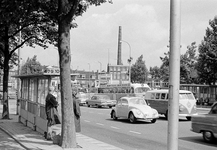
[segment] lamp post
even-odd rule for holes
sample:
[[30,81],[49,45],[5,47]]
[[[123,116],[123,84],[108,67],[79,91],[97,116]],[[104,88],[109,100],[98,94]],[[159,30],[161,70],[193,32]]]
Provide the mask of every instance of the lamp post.
[[120,41],[126,43],[129,47],[129,57],[128,61],[129,65],[129,85],[131,82],[131,62],[133,58],[131,56],[131,47],[129,43],[126,41],[122,40]]
[[100,71],[101,73],[102,65],[102,64],[99,60],[98,62],[100,65]]

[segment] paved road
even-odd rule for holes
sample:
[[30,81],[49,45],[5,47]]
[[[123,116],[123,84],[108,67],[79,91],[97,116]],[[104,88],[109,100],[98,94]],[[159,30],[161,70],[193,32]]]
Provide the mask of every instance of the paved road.
[[[110,118],[110,113],[111,109],[105,108],[89,108],[84,106],[80,108],[82,113],[81,120],[82,134],[116,146],[126,150],[142,150],[146,149],[151,150],[157,150],[155,149],[166,150],[167,148],[167,127],[168,123],[163,116],[154,124],[147,122],[139,122],[135,124],[132,124],[127,120],[122,119],[122,120],[115,121]],[[201,134],[194,133],[190,130],[191,126],[191,122],[184,118],[179,120],[179,150],[196,150],[194,149],[201,150],[217,150],[217,144],[208,144],[203,141]]]

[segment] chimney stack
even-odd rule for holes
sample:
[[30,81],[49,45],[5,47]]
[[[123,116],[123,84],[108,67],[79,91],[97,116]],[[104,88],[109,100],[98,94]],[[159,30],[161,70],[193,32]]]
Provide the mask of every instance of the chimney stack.
[[118,39],[118,50],[117,61],[117,65],[124,65],[122,64],[121,53],[121,43],[122,37],[121,26],[119,26],[119,30]]

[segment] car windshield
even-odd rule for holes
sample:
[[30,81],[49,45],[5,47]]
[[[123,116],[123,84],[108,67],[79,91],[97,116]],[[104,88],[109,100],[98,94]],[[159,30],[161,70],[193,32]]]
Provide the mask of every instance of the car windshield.
[[110,100],[110,97],[106,95],[100,95],[99,98],[103,100]]
[[179,99],[182,100],[186,99],[191,100],[195,100],[195,99],[192,93],[180,93],[179,95]]
[[145,100],[141,98],[131,98],[129,102],[129,103],[133,104],[146,105],[147,105]]
[[137,93],[144,93],[148,91],[150,89],[146,87],[138,87],[136,88],[135,88],[134,92]]

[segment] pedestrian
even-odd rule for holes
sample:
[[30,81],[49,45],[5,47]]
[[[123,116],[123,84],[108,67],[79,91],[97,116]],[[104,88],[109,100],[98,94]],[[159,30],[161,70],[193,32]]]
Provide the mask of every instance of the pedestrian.
[[47,133],[45,133],[45,137],[47,140],[51,140],[52,139],[51,126],[57,124],[61,124],[60,118],[58,112],[57,108],[58,106],[58,101],[56,100],[57,96],[57,93],[55,91],[55,87],[51,86],[50,88],[49,86],[49,91],[47,96],[46,97],[45,110],[47,118]]
[[76,95],[76,92],[74,91],[72,92],[73,104],[74,116],[75,126],[76,132],[81,132],[80,120],[81,112],[80,111],[80,107],[79,103],[77,99],[78,99]]

